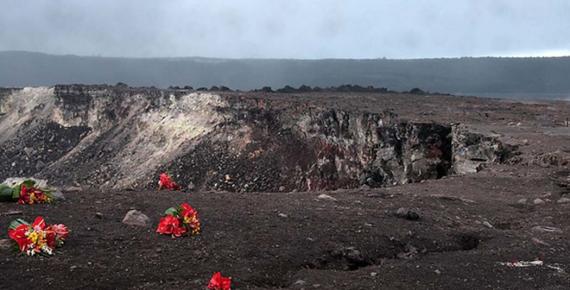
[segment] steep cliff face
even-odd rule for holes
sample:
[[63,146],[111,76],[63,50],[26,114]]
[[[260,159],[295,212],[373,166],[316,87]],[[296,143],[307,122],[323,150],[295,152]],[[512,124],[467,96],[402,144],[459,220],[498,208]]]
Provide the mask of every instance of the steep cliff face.
[[453,172],[466,172],[462,163],[500,161],[495,158],[482,159],[474,152],[485,151],[492,155],[501,150],[499,143],[482,137],[474,137],[445,124],[405,122],[390,112],[370,112],[321,107],[292,102],[289,106],[274,106],[267,100],[205,93],[103,86],[58,86],[54,88],[28,88],[7,93],[0,98],[0,151],[0,180],[12,176],[34,176],[48,179],[56,185],[76,185],[109,188],[131,188],[154,187],[157,174],[164,170],[170,172],[178,182],[190,188],[236,191],[267,191],[316,190],[358,187],[364,184],[373,187],[401,184],[442,177]]
[[515,156],[517,152],[516,146],[512,146],[507,144],[503,144],[496,136],[487,136],[483,134],[470,131],[463,127],[457,125],[453,127],[452,143],[453,167],[453,172],[458,174],[475,173],[482,169],[486,164],[491,163],[504,162]]
[[231,107],[232,117],[194,149],[162,168],[197,186],[222,190],[239,191],[315,190],[358,187],[365,184],[374,187],[420,181],[424,179],[440,177],[447,174],[451,163],[451,152],[450,127],[436,124],[413,124],[399,121],[389,114],[344,111],[315,108],[298,107],[282,110]]

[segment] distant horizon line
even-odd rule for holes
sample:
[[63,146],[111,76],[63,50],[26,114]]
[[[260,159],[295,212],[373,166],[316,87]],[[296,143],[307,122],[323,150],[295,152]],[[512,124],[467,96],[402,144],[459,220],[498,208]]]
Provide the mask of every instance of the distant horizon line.
[[116,56],[94,55],[84,55],[69,53],[61,54],[37,51],[23,50],[0,50],[0,53],[22,53],[44,55],[48,56],[65,57],[98,58],[132,59],[183,59],[200,59],[223,60],[283,60],[306,61],[333,60],[353,60],[357,61],[376,60],[412,61],[415,60],[440,60],[469,59],[484,59],[488,58],[503,59],[531,59],[554,58],[566,58],[570,57],[570,53],[557,55],[534,55],[530,54],[506,55],[502,56],[498,55],[461,56],[443,57],[429,57],[407,58],[390,58],[386,57],[366,58],[285,58],[243,57],[239,58],[233,57],[222,57],[200,56]]

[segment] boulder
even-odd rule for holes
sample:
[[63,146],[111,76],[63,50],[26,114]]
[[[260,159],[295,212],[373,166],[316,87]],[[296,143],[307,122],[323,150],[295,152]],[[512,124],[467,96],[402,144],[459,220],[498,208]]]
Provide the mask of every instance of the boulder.
[[122,221],[122,223],[129,225],[136,226],[145,227],[149,226],[150,222],[150,218],[141,212],[137,210],[129,210]]
[[486,164],[498,162],[503,162],[518,154],[517,147],[512,145],[505,144],[499,140],[499,136],[493,135],[487,135],[469,130],[463,126],[457,125],[452,126],[452,139],[453,169],[456,174],[476,173],[482,169]]
[[0,251],[6,251],[11,249],[16,246],[13,245],[15,245],[12,240],[8,239],[0,239]]
[[333,201],[337,201],[337,199],[329,195],[325,194],[321,194],[316,197],[320,200]]

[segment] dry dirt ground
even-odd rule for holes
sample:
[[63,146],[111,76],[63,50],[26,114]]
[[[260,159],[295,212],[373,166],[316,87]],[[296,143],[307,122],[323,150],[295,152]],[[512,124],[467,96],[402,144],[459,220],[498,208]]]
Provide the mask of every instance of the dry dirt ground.
[[[6,203],[0,204],[0,233],[5,239],[9,222],[17,217],[31,220],[38,215],[44,216],[49,223],[65,223],[72,231],[67,243],[51,257],[26,257],[9,250],[0,250],[0,289],[204,289],[213,272],[219,271],[233,279],[233,289],[568,289],[570,285],[570,203],[563,198],[570,197],[570,170],[566,159],[570,153],[570,130],[563,122],[570,112],[569,103],[522,104],[513,102],[468,98],[407,96],[400,98],[370,100],[371,106],[392,106],[399,115],[410,119],[460,122],[483,131],[499,135],[505,142],[520,146],[522,161],[512,164],[494,164],[476,173],[387,188],[342,190],[323,192],[233,193],[225,192],[109,191],[86,190],[65,192],[66,200],[54,204],[27,206]],[[156,225],[164,209],[187,201],[199,211],[203,231],[198,236],[175,239],[155,233]],[[152,226],[146,228],[123,225],[121,220],[129,209],[137,209],[150,216]],[[543,260],[543,266],[509,267],[502,262]],[[359,97],[359,106],[366,103],[366,97]],[[324,101],[335,104],[334,96]],[[396,212],[403,207],[403,217]]]

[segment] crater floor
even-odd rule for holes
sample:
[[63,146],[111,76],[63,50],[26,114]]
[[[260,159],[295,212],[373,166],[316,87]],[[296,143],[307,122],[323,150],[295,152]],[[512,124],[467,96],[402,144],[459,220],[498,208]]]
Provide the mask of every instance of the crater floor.
[[[570,130],[564,122],[570,114],[570,104],[562,102],[542,103],[521,103],[498,100],[460,97],[348,93],[300,95],[223,92],[220,97],[257,104],[270,102],[273,108],[301,105],[378,112],[388,110],[411,122],[448,124],[457,123],[506,144],[517,146],[517,155],[505,162],[488,162],[475,173],[452,174],[401,185],[375,188],[368,185],[347,189],[302,191],[244,192],[198,188],[184,192],[155,191],[149,188],[100,189],[84,186],[64,187],[65,200],[54,204],[27,206],[5,203],[0,204],[0,234],[5,239],[9,222],[17,217],[29,220],[41,214],[50,222],[66,224],[72,231],[68,242],[52,257],[21,257],[9,249],[0,249],[0,289],[117,289],[204,289],[214,271],[233,277],[234,289],[566,289],[570,283],[570,202],[564,198],[570,198]],[[182,202],[190,202],[199,212],[203,230],[199,236],[176,239],[155,234],[156,225],[165,209]],[[150,217],[152,226],[146,228],[128,226],[120,223],[126,212],[134,207]],[[503,262],[543,260],[543,266],[509,267]]]

